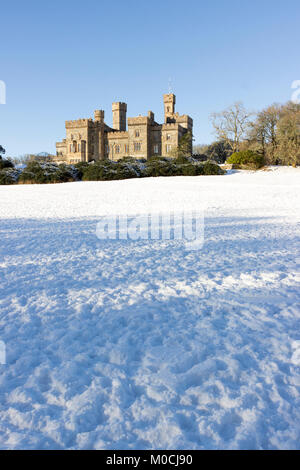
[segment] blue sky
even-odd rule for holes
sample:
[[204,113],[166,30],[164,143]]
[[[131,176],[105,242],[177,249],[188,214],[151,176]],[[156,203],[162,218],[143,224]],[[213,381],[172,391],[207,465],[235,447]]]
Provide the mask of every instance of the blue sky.
[[169,78],[172,78],[172,90],[177,96],[177,111],[191,115],[194,120],[195,143],[208,143],[214,139],[209,114],[222,110],[235,101],[241,101],[253,111],[275,102],[285,102],[291,98],[291,83],[300,78],[300,4],[299,0],[226,0],[188,0],[116,1],[88,0],[84,1],[68,0],[45,2],[44,1],[12,1],[1,4],[0,55],[0,80],[5,81],[7,89],[6,105],[0,105],[0,142],[11,156],[32,152],[55,152],[55,142],[64,138],[64,120],[82,117],[92,117],[94,109],[104,109],[106,123],[112,124],[111,102],[124,100],[128,105],[128,116],[144,114],[151,109],[159,122],[163,117],[162,94],[168,92]]

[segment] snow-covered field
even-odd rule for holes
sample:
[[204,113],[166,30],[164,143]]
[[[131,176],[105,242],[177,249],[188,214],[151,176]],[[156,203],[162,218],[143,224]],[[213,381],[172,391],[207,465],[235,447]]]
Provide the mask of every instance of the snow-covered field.
[[[83,182],[53,185],[0,186],[1,245],[0,250],[0,340],[6,348],[6,364],[0,364],[0,447],[24,449],[73,448],[121,449],[162,448],[218,449],[222,448],[279,449],[300,448],[300,324],[299,279],[300,169],[274,168],[269,171],[235,172],[222,176],[179,177],[103,182]],[[188,250],[183,242],[174,240],[99,240],[94,231],[101,215],[151,213],[194,209],[205,208],[205,242],[201,250]]]

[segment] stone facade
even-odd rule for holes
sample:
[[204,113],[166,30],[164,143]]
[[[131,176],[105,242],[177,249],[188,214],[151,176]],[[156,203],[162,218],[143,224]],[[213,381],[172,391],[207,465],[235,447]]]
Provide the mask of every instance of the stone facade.
[[[193,126],[193,120],[187,115],[180,115],[175,112],[176,98],[174,94],[167,94],[163,95],[164,103],[164,123],[160,124],[155,121],[153,112],[149,111],[147,116],[128,117],[126,130],[126,119],[127,107],[126,103],[118,102],[112,104],[113,122],[113,129],[104,123],[104,110],[95,110],[93,119],[81,119],[73,121],[66,121],[66,138],[56,143],[57,159],[69,163],[95,161],[105,159],[118,160],[127,156],[131,156],[135,158],[148,158],[155,155],[170,156],[178,145],[180,139],[188,130],[192,136]],[[191,153],[192,151],[192,137],[191,139]]]

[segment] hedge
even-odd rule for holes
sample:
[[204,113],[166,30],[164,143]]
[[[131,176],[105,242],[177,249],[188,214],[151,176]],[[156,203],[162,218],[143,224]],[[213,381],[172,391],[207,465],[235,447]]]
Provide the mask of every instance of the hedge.
[[263,156],[255,152],[250,150],[245,150],[247,151],[236,152],[231,155],[227,160],[227,163],[232,164],[249,167],[252,168],[261,168],[264,164],[264,160]]
[[94,162],[81,162],[74,165],[61,164],[59,165],[49,162],[29,162],[23,170],[19,170],[10,167],[0,170],[0,184],[13,184],[17,183],[26,184],[41,184],[78,181],[94,181],[117,180],[136,178],[164,176],[186,176],[209,175],[219,175],[225,172],[216,164],[211,162],[199,163],[190,158],[173,159],[164,157],[153,157],[148,160],[142,159],[135,159],[131,157],[116,161],[105,160]]

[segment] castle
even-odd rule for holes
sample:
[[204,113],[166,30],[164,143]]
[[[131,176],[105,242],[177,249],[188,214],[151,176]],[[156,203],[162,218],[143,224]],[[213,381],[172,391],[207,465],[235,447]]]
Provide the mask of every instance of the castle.
[[129,117],[126,124],[127,105],[123,102],[116,102],[112,104],[113,128],[104,123],[104,110],[95,110],[93,119],[80,119],[66,122],[66,139],[56,143],[57,159],[68,163],[89,162],[103,159],[118,160],[127,156],[131,156],[135,158],[148,158],[156,155],[171,156],[178,145],[180,138],[189,131],[191,136],[191,153],[192,151],[192,141],[193,119],[187,115],[180,115],[175,112],[176,97],[172,93],[163,95],[164,107],[164,124],[160,124],[155,121],[153,112],[149,111],[147,116]]

